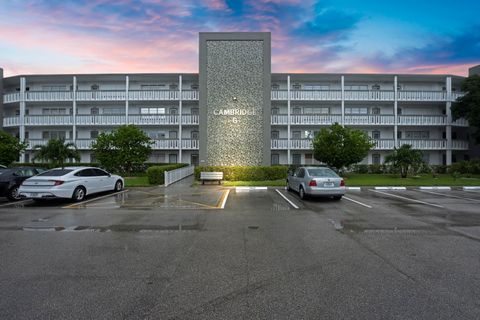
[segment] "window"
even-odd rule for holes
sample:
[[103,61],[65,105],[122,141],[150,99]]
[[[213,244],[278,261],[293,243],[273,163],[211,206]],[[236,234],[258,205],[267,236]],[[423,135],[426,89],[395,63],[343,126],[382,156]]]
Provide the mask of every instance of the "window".
[[305,164],[313,164],[313,154],[305,154]]
[[280,85],[276,83],[274,83],[271,85],[271,89],[274,90],[279,90],[280,89]]
[[177,155],[175,154],[169,154],[169,163],[177,163]]
[[99,108],[95,107],[94,107],[90,109],[90,114],[93,115],[98,115],[99,113]]
[[297,177],[302,178],[304,178],[305,174],[305,169],[301,168],[300,168],[297,173]]
[[430,161],[430,154],[428,153],[422,153],[422,160],[426,163],[428,164]]
[[368,90],[368,86],[366,85],[345,85],[344,88],[344,90],[350,91],[351,90]]
[[294,107],[292,111],[292,114],[301,114],[301,108],[297,107]]
[[372,85],[372,90],[380,90],[380,85],[378,84],[374,84],[376,85]]
[[381,114],[380,113],[380,108],[376,107],[372,108],[372,114],[377,115]]
[[329,107],[305,107],[304,110],[304,114],[329,114]]
[[43,85],[42,87],[42,91],[67,91],[67,87],[64,85]]
[[345,114],[368,114],[368,108],[366,107],[347,107],[349,108],[345,108]]
[[25,131],[25,139],[29,139],[29,132],[27,131]]
[[295,90],[300,90],[301,88],[301,84],[297,83],[295,83],[292,85],[292,89]]
[[299,154],[293,154],[292,157],[292,164],[301,164],[301,155]]
[[169,87],[170,90],[177,90],[178,89],[178,85],[176,84],[170,84]]
[[372,131],[372,138],[375,139],[380,139],[380,131]]
[[100,88],[98,84],[94,84],[92,85],[91,86],[91,90],[99,90],[99,88]]
[[330,89],[329,85],[322,85],[311,84],[307,85],[304,85],[303,89],[306,90],[328,90]]
[[96,139],[98,136],[99,132],[97,131],[90,131],[90,138],[92,139]]
[[191,85],[191,90],[198,90],[199,89],[199,85],[196,83]]
[[452,132],[451,135],[452,140],[456,140],[457,138],[457,132]]
[[25,162],[29,163],[30,161],[30,154],[26,153],[25,154]]
[[372,164],[378,164],[376,165],[380,164],[380,154],[372,154]]
[[42,115],[63,115],[67,114],[67,112],[66,108],[42,108]]
[[292,139],[301,139],[301,131],[292,131]]
[[39,174],[38,176],[62,176],[67,174],[73,171],[74,170],[68,169],[52,169],[54,170],[49,170]]
[[170,114],[177,114],[178,112],[176,108],[170,108]]
[[143,114],[165,114],[165,108],[149,108],[143,107],[145,108],[140,108],[140,113]]
[[48,140],[53,139],[65,139],[66,137],[66,132],[64,131],[43,131],[42,134],[42,139]]
[[280,114],[279,113],[279,108],[277,107],[273,107],[271,110],[271,114],[274,115]]
[[427,131],[406,131],[405,134],[405,139],[429,139],[429,132]]
[[397,113],[398,115],[402,115],[402,108],[397,108]]
[[191,139],[194,140],[198,140],[199,138],[199,132],[197,131],[192,131],[191,134]]
[[271,134],[271,139],[279,139],[279,131],[272,131]]
[[198,115],[199,113],[199,108],[192,108],[191,110],[191,114],[194,115]]
[[125,109],[123,108],[103,108],[102,113],[105,114],[113,114],[111,115],[118,114],[123,114]]
[[274,165],[278,165],[279,163],[279,154],[271,154],[271,164]]
[[109,174],[103,170],[95,168],[90,170],[93,170],[95,176],[108,176]]
[[169,139],[177,139],[177,131],[169,131]]
[[397,131],[397,139],[402,139],[402,132],[401,131]]

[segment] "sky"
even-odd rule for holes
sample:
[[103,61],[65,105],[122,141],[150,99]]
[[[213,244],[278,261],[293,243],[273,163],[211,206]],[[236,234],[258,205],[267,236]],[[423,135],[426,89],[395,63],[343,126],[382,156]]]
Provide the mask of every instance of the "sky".
[[445,1],[404,0],[400,1],[316,0],[53,0],[0,0],[0,68],[4,68],[4,76],[45,73],[198,73],[198,32],[232,32],[257,31],[272,32],[272,72],[281,73],[307,72],[312,73],[411,73],[468,75],[468,67],[480,64],[480,1],[469,0]]

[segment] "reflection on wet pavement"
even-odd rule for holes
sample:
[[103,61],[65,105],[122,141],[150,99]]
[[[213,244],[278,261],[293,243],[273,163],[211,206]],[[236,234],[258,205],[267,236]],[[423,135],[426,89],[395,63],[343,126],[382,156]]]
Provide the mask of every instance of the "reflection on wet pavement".
[[203,191],[196,191],[179,194],[180,193],[165,193],[164,190],[156,189],[154,190],[132,190],[128,192],[114,195],[101,199],[95,201],[82,203],[70,207],[81,208],[116,209],[146,209],[144,210],[159,208],[182,209],[218,209],[220,203],[227,190],[222,189]]

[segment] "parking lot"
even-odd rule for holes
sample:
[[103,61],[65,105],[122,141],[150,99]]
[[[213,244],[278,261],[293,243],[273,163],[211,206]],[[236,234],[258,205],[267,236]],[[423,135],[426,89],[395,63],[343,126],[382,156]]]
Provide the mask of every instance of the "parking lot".
[[169,187],[138,188],[91,197],[80,203],[65,201],[38,203],[28,200],[12,203],[0,201],[0,247],[3,258],[0,263],[2,292],[0,302],[0,318],[27,318],[33,314],[40,318],[118,318],[149,319],[182,318],[210,319],[243,318],[300,318],[477,319],[479,314],[480,271],[480,192],[456,189],[447,191],[410,189],[401,191],[364,188],[360,191],[349,191],[341,201],[320,198],[302,201],[296,193],[280,188],[230,188],[213,185],[191,187],[187,183]]

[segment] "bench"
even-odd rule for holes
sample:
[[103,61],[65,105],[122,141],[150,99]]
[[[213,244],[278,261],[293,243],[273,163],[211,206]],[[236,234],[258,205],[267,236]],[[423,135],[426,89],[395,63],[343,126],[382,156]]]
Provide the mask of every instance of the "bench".
[[201,172],[200,175],[200,180],[202,180],[202,183],[203,185],[205,181],[218,181],[219,184],[221,184],[221,180],[223,179],[223,172]]

